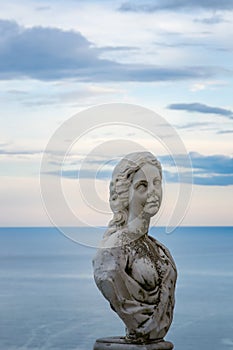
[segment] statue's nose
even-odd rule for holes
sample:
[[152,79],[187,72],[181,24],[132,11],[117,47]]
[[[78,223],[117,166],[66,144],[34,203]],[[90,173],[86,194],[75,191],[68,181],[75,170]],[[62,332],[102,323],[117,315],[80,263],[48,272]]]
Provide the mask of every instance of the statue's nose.
[[159,197],[159,191],[153,188],[153,190],[149,191],[147,196],[148,200],[150,198],[154,198],[158,199]]

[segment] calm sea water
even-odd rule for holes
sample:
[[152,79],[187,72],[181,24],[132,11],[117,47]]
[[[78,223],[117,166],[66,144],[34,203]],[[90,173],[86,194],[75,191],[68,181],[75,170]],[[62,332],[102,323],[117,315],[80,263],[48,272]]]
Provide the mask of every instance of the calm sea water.
[[[93,280],[91,261],[96,249],[81,246],[62,236],[55,228],[1,228],[0,236],[0,350],[30,350],[65,349],[92,350],[95,339],[103,336],[124,335],[124,325],[112,311],[96,287]],[[172,253],[177,265],[179,274],[176,295],[176,304],[173,324],[166,338],[174,343],[177,350],[233,350],[233,228],[211,227],[207,228],[193,227],[178,229],[170,235],[165,234],[163,228],[151,229],[151,234],[167,246]],[[93,235],[95,230],[80,229],[81,233]]]

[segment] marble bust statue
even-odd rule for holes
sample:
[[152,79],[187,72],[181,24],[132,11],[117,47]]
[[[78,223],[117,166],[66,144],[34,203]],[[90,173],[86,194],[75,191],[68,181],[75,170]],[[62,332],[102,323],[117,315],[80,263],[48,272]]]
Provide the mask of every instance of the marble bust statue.
[[115,167],[110,185],[110,205],[113,212],[113,217],[109,224],[97,253],[93,260],[94,274],[95,281],[100,291],[109,302],[111,307],[123,321],[126,327],[126,337],[107,338],[108,347],[104,346],[104,341],[97,340],[94,349],[139,349],[141,345],[145,349],[173,349],[173,344],[163,340],[172,322],[173,315],[175,286],[177,275],[175,263],[167,248],[154,238],[148,235],[150,220],[159,210],[162,199],[162,168],[155,156],[148,152],[136,152],[125,156]]

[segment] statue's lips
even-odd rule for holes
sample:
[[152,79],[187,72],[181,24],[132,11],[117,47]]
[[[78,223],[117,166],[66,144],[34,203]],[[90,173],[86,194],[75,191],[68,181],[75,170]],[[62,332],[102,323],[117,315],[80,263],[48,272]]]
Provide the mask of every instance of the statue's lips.
[[154,201],[146,202],[146,205],[149,206],[159,206],[159,200]]

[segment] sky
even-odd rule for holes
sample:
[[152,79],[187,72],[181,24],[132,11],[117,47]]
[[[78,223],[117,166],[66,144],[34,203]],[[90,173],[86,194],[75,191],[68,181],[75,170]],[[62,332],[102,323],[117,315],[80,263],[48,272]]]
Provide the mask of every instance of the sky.
[[[0,143],[0,206],[0,226],[29,226],[72,225],[68,216],[58,210],[56,223],[46,211],[41,197],[40,178],[40,168],[44,150],[56,131],[63,127],[72,116],[94,106],[111,103],[122,103],[142,106],[160,115],[167,124],[171,125],[183,143],[192,162],[193,174],[192,194],[187,212],[183,216],[182,225],[232,226],[233,222],[232,209],[233,185],[233,156],[232,152],[233,116],[232,88],[233,84],[233,0],[150,0],[146,1],[76,0],[13,0],[9,2],[0,0],[0,100],[1,114]],[[82,217],[81,222],[90,226],[106,225],[111,216],[108,204],[108,188],[112,169],[118,159],[135,144],[154,152],[161,162],[165,173],[165,205],[156,223],[160,225],[167,225],[168,217],[173,209],[178,186],[171,157],[162,144],[134,125],[123,127],[119,125],[114,127],[96,125],[96,127],[71,144],[65,160],[63,172],[50,174],[51,183],[60,178],[64,192],[64,200],[68,200],[70,209],[77,215]],[[81,198],[76,175],[84,159],[94,152],[94,156],[86,162],[82,177],[87,198]],[[109,147],[101,148],[101,156],[93,151],[107,142],[112,142]],[[95,179],[95,193],[89,190],[97,169],[99,174]],[[108,121],[117,123],[117,118],[110,115]],[[102,202],[102,206],[99,210],[94,203]],[[54,154],[54,162],[59,161]]]

